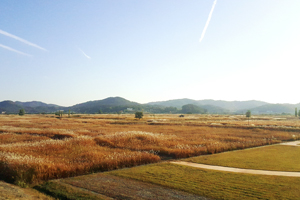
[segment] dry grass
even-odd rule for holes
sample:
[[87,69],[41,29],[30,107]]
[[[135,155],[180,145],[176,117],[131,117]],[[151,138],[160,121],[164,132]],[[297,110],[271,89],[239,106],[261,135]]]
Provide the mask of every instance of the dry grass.
[[10,144],[20,142],[27,142],[40,141],[44,140],[49,139],[48,137],[35,135],[25,134],[19,134],[8,132],[2,132],[4,133],[0,134],[0,145],[3,144]]
[[152,128],[157,133],[138,131],[118,132],[114,134],[111,134],[95,137],[95,141],[100,145],[109,147],[136,150],[152,151],[157,153],[160,155],[168,155],[176,158],[180,158],[206,154],[211,154],[231,150],[239,149],[276,143],[280,142],[282,140],[287,140],[291,138],[291,134],[284,132],[275,132],[263,130],[245,130],[243,129],[239,130],[231,128],[192,127],[180,127],[166,126],[146,127],[136,126],[136,128],[140,129]]
[[97,145],[92,138],[83,136],[77,138],[61,140],[47,140],[31,143],[21,143],[1,145],[0,148],[1,172],[1,176],[7,180],[12,181],[23,181],[27,183],[32,183],[41,180],[66,177],[84,174],[95,171],[111,170],[116,168],[133,166],[147,163],[156,162],[160,160],[158,156],[145,152],[134,151],[108,148]]
[[29,188],[23,188],[10,184],[0,181],[0,199],[3,200],[13,200],[11,199],[18,200],[38,200],[36,199],[43,200],[54,200],[54,198],[45,195],[36,191],[36,190]]
[[[19,184],[36,182],[55,178],[66,177],[89,173],[96,171],[102,171],[154,162],[159,162],[160,156],[165,157],[181,158],[199,155],[216,153],[226,151],[276,143],[300,138],[298,127],[294,127],[290,132],[279,129],[267,129],[263,127],[248,127],[243,124],[236,124],[236,122],[245,122],[244,116],[198,115],[190,115],[180,119],[177,115],[147,115],[141,120],[134,119],[134,115],[84,115],[58,119],[50,115],[27,115],[23,116],[9,115],[0,115],[0,171],[2,179],[15,182]],[[286,121],[286,125],[296,124],[292,118],[290,124]],[[274,120],[269,119],[271,125],[278,121]],[[261,119],[261,122],[265,123],[269,120]],[[211,123],[219,123],[212,127]]]

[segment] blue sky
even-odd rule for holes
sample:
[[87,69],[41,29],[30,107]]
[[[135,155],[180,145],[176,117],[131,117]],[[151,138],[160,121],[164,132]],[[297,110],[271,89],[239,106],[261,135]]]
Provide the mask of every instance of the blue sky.
[[[0,0],[0,100],[27,101],[35,100],[67,106],[87,101],[103,99],[112,96],[120,96],[132,101],[143,103],[181,98],[227,100],[260,100],[272,103],[300,103],[298,87],[300,72],[300,0],[218,0],[212,12],[214,0],[81,0],[68,0],[64,1],[52,0],[26,0],[22,1],[12,0]],[[201,42],[199,40],[207,23],[207,29]],[[208,18],[211,11],[212,13],[209,23]]]

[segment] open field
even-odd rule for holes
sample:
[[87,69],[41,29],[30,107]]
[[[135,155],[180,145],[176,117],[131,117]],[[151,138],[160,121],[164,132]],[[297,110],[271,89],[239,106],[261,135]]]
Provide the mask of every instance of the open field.
[[11,115],[0,115],[0,174],[3,180],[21,185],[37,183],[46,180],[81,175],[99,171],[103,171],[151,163],[170,158],[183,158],[200,155],[211,154],[227,151],[277,143],[300,138],[300,131],[296,118],[282,120],[283,125],[279,127],[267,127],[268,123],[272,125],[279,120],[275,117],[257,117],[257,124],[264,124],[264,126],[248,126],[244,116],[206,115],[186,115],[183,119],[175,115],[147,115],[141,120],[134,119],[134,115],[127,115],[74,115],[60,119],[50,115],[27,115],[23,116]]
[[[52,195],[59,198],[78,199],[129,199],[140,200],[138,199],[150,200],[154,199],[159,200],[171,199],[176,200],[183,200],[181,199],[190,200],[207,200],[207,198],[197,195],[174,189],[153,184],[130,179],[124,178],[117,176],[110,175],[106,173],[96,173],[98,174],[87,175],[64,179],[54,180],[49,181],[41,185],[36,187],[39,190]],[[98,195],[98,198],[95,198],[95,195]]]
[[108,174],[155,184],[180,190],[190,193],[214,199],[300,199],[300,178],[289,177],[271,176],[257,175],[241,174],[201,169],[173,164],[163,163],[158,164],[154,164],[126,169],[117,170],[108,172]]
[[300,178],[275,176],[253,175],[207,170],[167,163],[159,163],[118,170],[108,172],[57,180],[47,182],[38,187],[39,190],[51,194],[55,197],[69,197],[69,199],[80,199],[83,197],[94,199],[94,195],[102,195],[100,199],[106,199],[110,198],[119,199],[208,199],[287,199],[300,199]]
[[237,151],[227,152],[207,156],[207,155],[185,159],[185,161],[211,165],[216,165],[221,166],[241,168],[250,169],[271,170],[278,171],[283,171],[300,172],[300,147],[295,146],[275,145],[258,148],[255,148]]

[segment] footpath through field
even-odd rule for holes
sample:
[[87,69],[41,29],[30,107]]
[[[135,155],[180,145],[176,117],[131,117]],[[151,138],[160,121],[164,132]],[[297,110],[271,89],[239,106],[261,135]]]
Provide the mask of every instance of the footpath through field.
[[281,143],[278,145],[284,145],[295,146],[299,146],[300,148],[300,141],[295,141],[291,142]]
[[[262,170],[248,169],[243,169],[239,168],[227,167],[211,165],[201,164],[188,162],[182,161],[173,161],[169,163],[188,166],[199,168],[214,170],[230,172],[241,173],[253,174],[262,175],[284,176],[291,177],[300,177],[300,172],[295,172],[275,171]],[[292,142],[281,143],[280,145],[284,145],[299,146],[300,149],[300,141],[294,141]]]

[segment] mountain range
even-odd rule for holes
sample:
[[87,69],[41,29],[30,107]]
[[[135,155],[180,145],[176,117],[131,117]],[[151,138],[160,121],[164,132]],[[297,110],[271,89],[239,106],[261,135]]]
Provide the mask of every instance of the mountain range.
[[212,100],[211,99],[205,100],[179,99],[164,101],[153,102],[142,104],[119,97],[110,97],[102,100],[90,101],[74,105],[69,107],[65,107],[53,104],[48,104],[37,101],[26,102],[14,101],[9,100],[0,102],[0,113],[18,113],[20,109],[24,109],[26,113],[53,113],[59,110],[63,110],[68,113],[69,109],[73,113],[121,113],[134,112],[140,110],[151,113],[181,113],[183,106],[188,105],[192,106],[201,113],[224,114],[241,114],[249,110],[254,114],[294,114],[295,108],[299,108],[300,104],[271,104],[266,102],[253,100],[249,101],[234,101]]
[[189,104],[193,104],[202,107],[207,107],[208,109],[212,108],[213,109],[225,111],[234,112],[245,109],[250,109],[268,104],[268,103],[265,102],[252,100],[253,101],[233,101],[213,100],[202,100],[182,99],[175,99],[177,100],[172,100],[156,102],[151,102],[147,104],[151,105],[170,106],[180,108],[184,105]]

